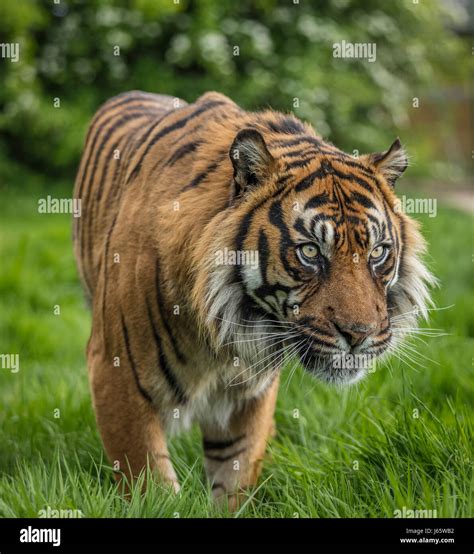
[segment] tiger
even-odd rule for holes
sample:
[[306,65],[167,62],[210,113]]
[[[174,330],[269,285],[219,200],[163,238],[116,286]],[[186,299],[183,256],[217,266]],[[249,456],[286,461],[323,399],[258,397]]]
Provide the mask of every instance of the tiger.
[[81,218],[74,218],[73,241],[79,276],[92,311],[92,327],[87,349],[90,386],[98,428],[117,479],[128,490],[148,467],[153,481],[176,493],[181,488],[167,447],[167,437],[197,424],[201,430],[205,470],[213,498],[234,510],[257,484],[268,443],[275,435],[275,410],[281,371],[293,358],[315,379],[339,386],[359,382],[370,369],[340,362],[356,356],[379,359],[395,351],[431,308],[430,289],[437,281],[424,262],[427,246],[417,222],[402,211],[395,192],[395,183],[409,165],[407,154],[398,137],[387,150],[364,155],[347,154],[317,134],[313,127],[292,114],[269,110],[248,112],[219,92],[207,92],[192,103],[167,95],[133,91],[114,96],[98,109],[89,127],[72,195],[81,203]]

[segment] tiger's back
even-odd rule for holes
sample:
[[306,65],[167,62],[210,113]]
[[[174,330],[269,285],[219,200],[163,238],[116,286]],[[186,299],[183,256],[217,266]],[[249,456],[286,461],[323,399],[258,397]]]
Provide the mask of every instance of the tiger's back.
[[91,298],[94,292],[98,269],[104,246],[104,242],[113,223],[120,202],[127,174],[127,168],[134,163],[141,145],[152,128],[170,111],[187,104],[182,100],[165,95],[147,93],[140,91],[130,91],[111,98],[96,113],[89,127],[77,176],[73,196],[81,201],[83,217],[74,219],[73,237],[76,259],[86,294]]
[[[244,111],[224,95],[212,92],[204,94],[192,104],[169,96],[132,91],[113,98],[104,104],[95,115],[89,129],[74,189],[74,197],[81,200],[83,216],[75,220],[74,239],[76,258],[86,290],[92,297],[108,234],[117,222],[116,218],[125,194],[131,190],[138,190],[139,194],[132,197],[129,206],[136,205],[129,210],[142,210],[143,216],[152,202],[155,210],[165,205],[162,223],[166,233],[166,225],[182,227],[181,234],[202,230],[212,217],[227,206],[229,197],[228,183],[233,171],[229,158],[229,148],[238,130],[247,125],[254,125],[277,139],[308,134],[316,140],[314,132],[295,118],[269,110],[259,114]],[[168,209],[172,201],[180,204],[178,217],[173,218]],[[180,234],[170,229],[170,237],[164,237],[163,248],[167,248],[166,242],[177,236],[180,241]],[[338,151],[328,144],[327,151]],[[285,146],[275,147],[285,151]],[[209,180],[213,188],[209,191]],[[137,217],[136,226],[141,218]]]

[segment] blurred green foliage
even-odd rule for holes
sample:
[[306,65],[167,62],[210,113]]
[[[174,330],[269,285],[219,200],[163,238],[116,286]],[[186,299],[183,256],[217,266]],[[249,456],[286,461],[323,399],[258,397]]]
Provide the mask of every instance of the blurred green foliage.
[[[398,132],[409,125],[413,97],[441,83],[465,81],[469,52],[462,40],[447,30],[466,14],[455,10],[453,3],[446,12],[437,1],[414,3],[410,1],[382,2],[375,0],[334,0],[319,2],[304,0],[240,0],[236,2],[212,0],[111,0],[19,0],[0,3],[0,43],[20,43],[20,58],[17,63],[0,58],[0,141],[0,168],[16,161],[38,171],[70,176],[77,165],[87,125],[96,108],[107,98],[125,90],[140,89],[178,96],[191,101],[206,90],[217,90],[230,96],[248,110],[268,107],[291,112],[314,124],[319,133],[346,150],[374,151],[388,146]],[[342,41],[377,44],[377,63],[361,59],[337,59],[333,57],[333,44]],[[60,106],[55,108],[55,99],[60,99]]]

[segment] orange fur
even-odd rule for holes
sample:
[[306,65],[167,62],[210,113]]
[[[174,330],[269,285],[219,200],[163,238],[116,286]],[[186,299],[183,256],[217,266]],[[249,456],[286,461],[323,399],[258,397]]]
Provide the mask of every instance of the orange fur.
[[[166,449],[166,433],[198,421],[203,431],[207,470],[216,497],[235,493],[256,483],[267,440],[272,432],[279,371],[284,359],[270,342],[271,367],[262,369],[265,336],[281,324],[303,333],[308,348],[324,339],[334,348],[343,340],[337,329],[356,344],[370,332],[382,339],[389,336],[390,315],[401,314],[417,302],[423,314],[428,297],[426,284],[433,280],[419,259],[425,246],[414,222],[397,211],[393,182],[403,170],[404,155],[398,142],[386,153],[354,159],[318,137],[312,128],[292,116],[270,111],[249,113],[219,93],[207,93],[191,105],[177,99],[134,91],[112,99],[99,110],[91,124],[75,186],[75,197],[81,199],[83,217],[75,220],[74,245],[79,271],[93,310],[93,326],[88,348],[88,362],[97,420],[107,452],[128,478],[134,478],[149,463],[161,479],[178,489],[177,479]],[[369,213],[389,230],[400,274],[376,275],[365,262],[372,246]],[[307,224],[317,226],[327,244],[329,269],[305,267],[300,258],[301,232],[313,233]],[[257,269],[216,266],[216,252],[239,247],[258,254],[264,265]],[[307,368],[336,382],[343,378],[323,369],[317,364]],[[282,304],[285,294],[297,307]],[[238,501],[235,495],[229,502],[235,507]]]

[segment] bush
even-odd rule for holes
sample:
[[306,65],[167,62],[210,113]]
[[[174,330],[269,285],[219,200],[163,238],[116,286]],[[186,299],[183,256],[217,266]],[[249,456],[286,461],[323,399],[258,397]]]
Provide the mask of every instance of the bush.
[[[24,0],[0,5],[0,29],[3,43],[16,42],[20,43],[20,61],[1,60],[0,127],[3,137],[0,147],[5,160],[16,160],[35,170],[70,176],[77,165],[88,122],[100,103],[114,94],[134,88],[176,95],[191,101],[206,90],[217,89],[249,109],[267,107],[293,112],[314,124],[320,134],[349,151],[355,148],[364,151],[378,150],[391,142],[399,129],[408,125],[412,99],[434,82],[459,78],[462,71],[462,43],[441,24],[448,18],[453,21],[462,14],[444,13],[438,3],[383,2],[372,0],[335,0],[317,3],[267,0],[230,2],[181,0],[177,5],[170,0],[73,0],[56,4],[51,1]],[[376,43],[377,61],[334,59],[333,44],[342,41]]]

